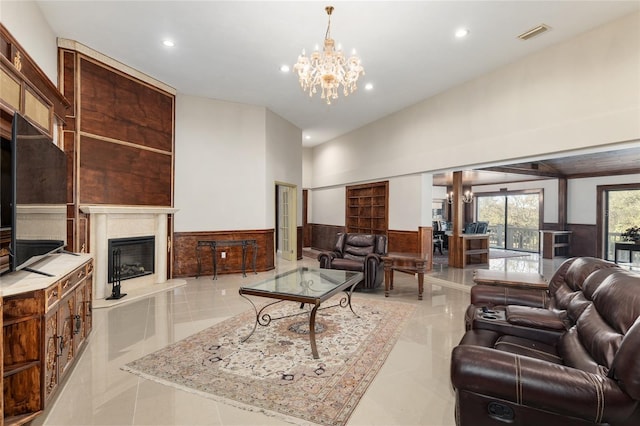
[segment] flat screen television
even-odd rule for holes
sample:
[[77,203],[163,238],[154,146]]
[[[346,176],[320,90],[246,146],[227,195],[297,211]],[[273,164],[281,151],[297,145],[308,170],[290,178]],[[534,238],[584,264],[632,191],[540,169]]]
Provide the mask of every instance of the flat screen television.
[[[1,212],[3,216],[1,221],[4,228],[11,227],[10,258],[9,271],[26,269],[37,272],[28,266],[53,253],[63,250],[66,244],[67,224],[66,214],[67,172],[67,161],[65,153],[53,143],[52,139],[22,116],[16,113],[13,118],[12,127],[12,139],[8,145],[3,139],[2,148],[2,175]],[[5,167],[9,162],[12,170],[8,173]],[[11,185],[5,185],[5,180],[10,180]]]

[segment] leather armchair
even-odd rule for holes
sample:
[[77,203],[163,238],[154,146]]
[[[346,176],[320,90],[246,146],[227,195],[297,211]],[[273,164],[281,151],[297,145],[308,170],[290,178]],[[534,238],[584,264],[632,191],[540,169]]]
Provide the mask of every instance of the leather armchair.
[[363,272],[364,276],[363,281],[355,288],[364,289],[375,289],[383,282],[384,276],[384,265],[382,257],[387,251],[387,241],[386,236],[382,235],[350,233],[338,233],[336,242],[333,251],[329,252],[323,252],[318,255],[318,259],[320,263],[320,268],[356,271]]

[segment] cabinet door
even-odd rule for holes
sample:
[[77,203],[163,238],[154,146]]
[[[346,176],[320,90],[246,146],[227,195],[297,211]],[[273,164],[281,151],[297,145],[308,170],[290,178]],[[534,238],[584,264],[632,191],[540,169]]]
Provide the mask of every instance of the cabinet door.
[[75,354],[73,344],[75,321],[75,292],[70,292],[61,302],[58,309],[58,333],[60,341],[58,365],[59,377],[61,380],[65,373],[70,366]]
[[72,319],[73,333],[73,350],[74,354],[78,352],[79,347],[84,343],[86,334],[85,327],[86,329],[86,317],[85,313],[86,301],[86,295],[84,281],[75,289],[75,311]]
[[46,402],[52,396],[57,388],[58,382],[58,362],[60,346],[60,340],[58,336],[58,310],[55,308],[47,314],[45,321],[45,339],[44,362],[44,393]]
[[88,336],[92,329],[92,293],[93,279],[93,275],[88,275],[86,279],[84,284],[85,298],[85,306],[84,310],[85,316],[85,325],[84,329],[85,333],[85,338]]

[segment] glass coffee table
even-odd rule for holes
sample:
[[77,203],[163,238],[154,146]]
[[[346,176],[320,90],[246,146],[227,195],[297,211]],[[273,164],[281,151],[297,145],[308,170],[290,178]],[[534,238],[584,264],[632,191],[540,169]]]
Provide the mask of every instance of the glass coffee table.
[[[359,272],[325,269],[318,269],[304,267],[283,273],[262,282],[240,287],[239,294],[250,302],[256,313],[256,319],[253,329],[249,335],[242,340],[243,343],[252,336],[258,325],[265,326],[269,325],[271,321],[298,315],[309,314],[309,335],[312,353],[315,360],[319,358],[316,345],[315,334],[315,322],[316,314],[322,303],[345,290],[348,290],[338,303],[328,306],[324,306],[322,309],[338,306],[345,308],[348,306],[355,315],[351,302],[351,296],[355,287],[363,278],[363,274]],[[300,303],[301,313],[275,318],[264,311],[269,307],[285,301],[290,301]],[[254,303],[246,296],[257,296],[276,300],[258,309]],[[312,306],[311,311],[303,310],[305,304]]]

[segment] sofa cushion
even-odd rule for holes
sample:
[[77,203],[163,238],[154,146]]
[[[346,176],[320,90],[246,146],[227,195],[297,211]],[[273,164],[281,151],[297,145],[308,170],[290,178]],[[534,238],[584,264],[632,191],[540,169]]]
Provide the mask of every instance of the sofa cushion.
[[339,258],[335,258],[331,263],[331,268],[336,269],[363,272],[364,270],[364,262],[357,260],[350,259],[346,258],[343,259]]
[[509,335],[504,335],[497,339],[494,345],[494,348],[502,351],[538,359],[557,364],[563,364],[562,358],[558,354],[555,346],[542,343],[537,341]]

